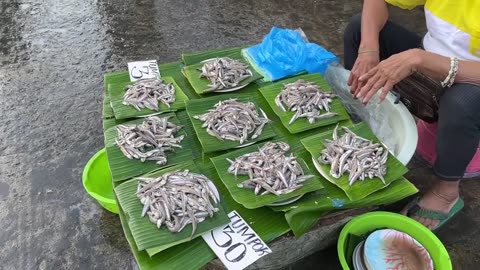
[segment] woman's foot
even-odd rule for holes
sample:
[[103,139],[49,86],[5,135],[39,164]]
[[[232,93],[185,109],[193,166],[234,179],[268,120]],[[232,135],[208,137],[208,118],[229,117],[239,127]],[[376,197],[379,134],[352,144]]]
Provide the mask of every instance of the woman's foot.
[[[457,201],[459,197],[459,181],[447,181],[437,180],[435,184],[422,196],[418,204],[422,208],[436,211],[448,214],[454,205]],[[425,226],[432,230],[436,228],[441,221],[412,215],[410,217],[416,220],[421,223]],[[404,208],[400,213],[407,216],[408,209]]]

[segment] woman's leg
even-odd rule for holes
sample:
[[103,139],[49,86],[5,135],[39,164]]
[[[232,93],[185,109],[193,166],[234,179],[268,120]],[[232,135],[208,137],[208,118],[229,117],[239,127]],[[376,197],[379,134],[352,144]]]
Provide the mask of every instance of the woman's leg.
[[[465,84],[456,84],[445,91],[441,99],[439,109],[439,116],[437,136],[437,159],[433,168],[436,176],[433,185],[423,196],[419,204],[420,207],[437,211],[448,213],[459,196],[459,183],[469,163],[475,154],[480,140],[480,86]],[[440,221],[412,216],[416,219],[431,229],[436,227]]]
[[[410,49],[421,47],[421,37],[397,24],[390,21],[387,21],[384,27],[379,34],[380,58],[382,60],[387,58],[394,54]],[[361,14],[356,14],[351,20],[344,32],[344,64],[346,69],[350,70],[353,66],[357,57],[361,39]]]

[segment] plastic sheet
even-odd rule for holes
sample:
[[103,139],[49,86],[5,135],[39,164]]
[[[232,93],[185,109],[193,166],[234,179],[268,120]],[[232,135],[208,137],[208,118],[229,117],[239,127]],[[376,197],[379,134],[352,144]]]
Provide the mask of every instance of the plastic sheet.
[[396,156],[397,142],[396,136],[397,134],[393,132],[392,126],[390,124],[390,115],[391,111],[386,110],[384,105],[378,103],[378,95],[374,95],[369,103],[365,106],[363,106],[360,100],[354,98],[350,92],[350,88],[347,84],[350,72],[342,67],[340,64],[331,64],[326,73],[326,79],[345,107],[352,117],[354,121],[363,121],[367,123],[374,133],[385,145],[392,153],[392,154]]
[[332,53],[317,44],[308,42],[304,33],[300,30],[281,29],[277,27],[273,27],[268,35],[266,35],[261,43],[245,49],[244,53],[254,66],[268,81],[272,81],[276,80],[305,71],[312,73],[318,72],[324,75],[329,63],[338,62],[338,58]]

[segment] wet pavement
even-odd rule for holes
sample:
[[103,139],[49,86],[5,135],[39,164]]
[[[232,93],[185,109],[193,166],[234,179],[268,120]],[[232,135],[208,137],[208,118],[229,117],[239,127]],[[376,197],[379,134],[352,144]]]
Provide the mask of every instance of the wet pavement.
[[[178,60],[181,53],[258,43],[273,25],[291,28],[301,27],[311,40],[320,44],[342,56],[342,32],[350,17],[360,11],[360,1],[338,0],[296,1],[235,1],[231,0],[211,1],[92,0],[76,1],[70,0],[58,1],[54,0],[32,1],[0,0],[0,229],[0,269],[135,269],[135,263],[123,236],[118,217],[105,211],[84,192],[81,182],[81,173],[90,156],[103,147],[103,137],[101,125],[102,75],[108,72],[126,69],[126,63],[133,60],[156,59],[161,63]],[[480,248],[477,244],[480,220],[478,213],[480,182],[468,180],[462,185],[468,207],[440,235],[451,254],[456,269],[475,269],[479,262]],[[298,269],[308,268],[338,269],[335,259],[335,253],[330,250],[308,258],[291,268]],[[402,12],[395,10],[392,17],[419,32],[424,31],[422,11]],[[410,178],[417,182],[428,179],[428,170],[421,166],[410,173]]]

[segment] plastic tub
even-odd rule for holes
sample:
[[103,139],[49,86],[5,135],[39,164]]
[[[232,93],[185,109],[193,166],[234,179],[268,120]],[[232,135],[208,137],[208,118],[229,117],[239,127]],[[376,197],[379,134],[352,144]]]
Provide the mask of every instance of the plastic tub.
[[95,199],[96,199],[99,204],[107,210],[118,215],[119,211],[113,190],[111,176],[105,150],[104,148],[98,152],[89,160],[84,169],[82,177],[83,185],[88,194]]
[[[420,157],[432,166],[436,159],[436,145],[437,127],[437,123],[428,123],[420,120],[417,122],[418,138],[418,145],[416,151]],[[464,177],[474,177],[480,175],[480,145],[477,149],[476,153],[470,162],[466,169]]]
[[352,236],[365,236],[377,229],[394,229],[408,234],[414,238],[427,249],[434,263],[434,269],[439,270],[451,270],[452,266],[450,258],[448,253],[441,241],[426,227],[414,220],[405,216],[399,214],[387,212],[378,211],[364,214],[356,217],[351,220],[345,225],[340,234],[337,245],[337,250],[340,262],[344,270],[352,269],[347,262],[347,258],[351,258],[353,254],[346,254],[350,248],[347,243]]

